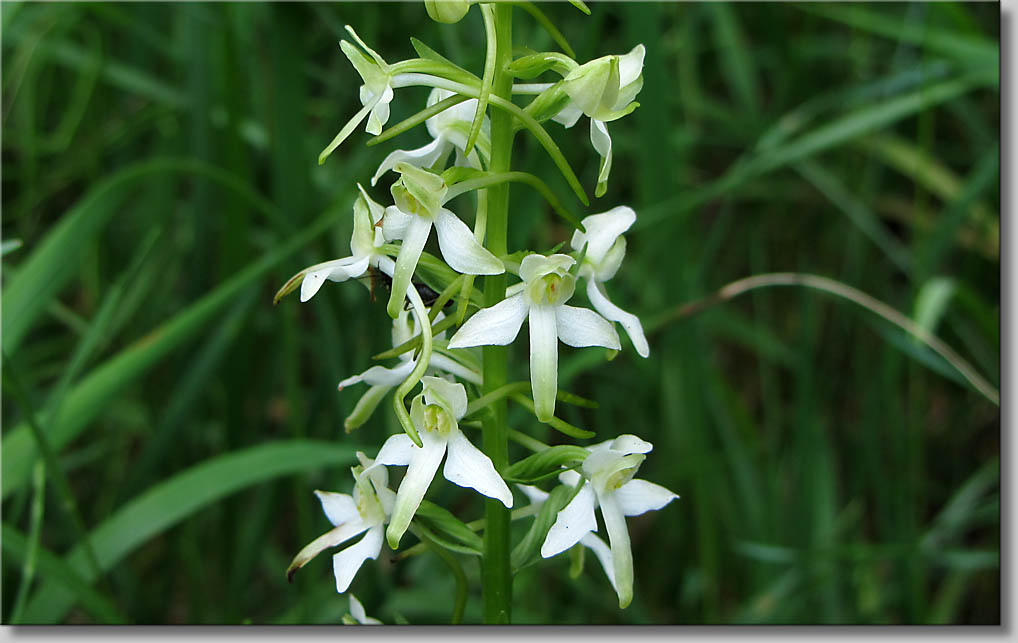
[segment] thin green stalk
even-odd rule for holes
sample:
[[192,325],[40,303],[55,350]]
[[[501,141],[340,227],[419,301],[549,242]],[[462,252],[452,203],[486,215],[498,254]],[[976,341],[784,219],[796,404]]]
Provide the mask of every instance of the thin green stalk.
[[[511,622],[510,512],[500,501],[489,499],[485,501],[486,528],[483,536],[482,588],[484,622],[488,624],[507,624]],[[491,97],[511,101],[512,77],[506,70],[512,59],[512,9],[510,5],[500,4],[495,7],[494,35],[496,51],[495,73]],[[507,404],[505,398],[494,402],[483,420],[483,449],[499,472],[508,467]],[[497,256],[507,255],[508,184],[502,183],[488,188],[486,248]],[[512,114],[504,110],[491,110],[491,150],[490,171],[496,174],[510,171],[514,131]],[[493,392],[506,384],[508,351],[505,346],[484,346],[482,353],[482,394]],[[507,278],[504,274],[484,277],[484,303],[487,308],[504,300]]]

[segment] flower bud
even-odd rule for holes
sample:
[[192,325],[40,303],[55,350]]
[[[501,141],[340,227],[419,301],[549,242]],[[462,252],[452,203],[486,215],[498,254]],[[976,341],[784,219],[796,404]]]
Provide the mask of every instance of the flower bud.
[[425,0],[425,7],[428,14],[433,20],[441,23],[452,24],[458,22],[465,16],[469,9],[470,4],[470,0]]

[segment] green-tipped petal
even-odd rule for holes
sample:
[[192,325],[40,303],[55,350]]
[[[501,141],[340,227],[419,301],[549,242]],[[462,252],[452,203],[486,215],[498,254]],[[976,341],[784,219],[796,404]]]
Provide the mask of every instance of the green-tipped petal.
[[598,493],[598,502],[608,535],[613,561],[615,585],[619,600],[619,607],[624,609],[630,604],[633,594],[633,563],[630,538],[623,513],[613,493]]
[[403,241],[398,254],[393,275],[390,297],[387,306],[387,311],[390,317],[394,319],[400,314],[408,289],[411,285],[412,278],[423,249],[431,232],[432,224],[431,220],[416,216],[412,216],[408,222]]
[[392,549],[397,549],[402,536],[407,529],[437,471],[446,452],[446,441],[428,431],[420,431],[423,447],[415,448],[406,473],[398,489],[389,525],[386,532],[387,541]]
[[345,431],[349,433],[360,427],[371,417],[386,394],[391,390],[392,386],[375,385],[370,387],[361,397],[356,404],[353,410],[344,422]]
[[555,403],[557,391],[557,360],[558,341],[555,306],[536,305],[531,307],[529,312],[530,340],[530,364],[532,391],[535,407],[535,413],[539,421],[548,422],[554,417]]

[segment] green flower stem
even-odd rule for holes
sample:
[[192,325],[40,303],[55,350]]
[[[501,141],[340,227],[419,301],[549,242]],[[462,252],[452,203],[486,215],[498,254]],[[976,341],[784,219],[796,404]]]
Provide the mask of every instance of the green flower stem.
[[[511,619],[510,512],[500,501],[489,499],[485,501],[486,528],[484,533],[482,568],[482,590],[484,622],[488,624],[509,624]],[[510,101],[513,78],[506,70],[512,59],[512,6],[499,3],[495,8],[496,57],[492,97]],[[507,234],[509,195],[508,184],[502,183],[488,187],[486,248],[496,256],[507,255]],[[493,403],[483,421],[483,449],[499,472],[508,468],[507,404],[504,398]],[[491,110],[491,150],[490,169],[494,174],[510,171],[514,132],[512,115],[504,110]],[[484,346],[482,354],[483,393],[493,392],[506,384],[508,351],[506,346]],[[507,279],[504,274],[484,277],[484,303],[487,308],[504,300]]]
[[409,376],[397,389],[392,399],[393,408],[405,432],[418,447],[423,447],[422,443],[404,403],[405,396],[418,384],[428,367],[433,347],[432,332],[427,310],[419,294],[415,288],[409,287],[406,292],[414,308],[421,331],[422,349],[417,364]]

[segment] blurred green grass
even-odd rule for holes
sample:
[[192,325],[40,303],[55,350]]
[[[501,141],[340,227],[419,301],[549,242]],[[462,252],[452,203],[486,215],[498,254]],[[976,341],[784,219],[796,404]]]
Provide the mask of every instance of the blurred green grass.
[[[616,161],[607,195],[582,212],[539,145],[521,135],[513,164],[534,172],[581,215],[627,202],[639,213],[624,269],[610,284],[612,297],[650,327],[651,359],[625,351],[607,366],[598,350],[564,352],[561,387],[600,401],[600,410],[564,408],[563,419],[607,437],[631,430],[656,444],[640,475],[679,492],[681,501],[631,522],[636,562],[636,600],[623,613],[595,562],[575,581],[559,558],[525,570],[516,578],[514,620],[529,623],[1000,623],[999,409],[954,378],[910,337],[849,305],[806,290],[768,289],[678,320],[676,309],[748,274],[778,271],[819,273],[860,289],[924,323],[1000,386],[998,6],[994,4],[596,4],[589,19],[563,3],[543,6],[582,59],[648,47],[640,110],[611,126]],[[381,415],[350,437],[341,428],[359,393],[334,386],[390,344],[385,308],[354,284],[327,288],[310,303],[270,305],[273,291],[302,266],[346,253],[354,191],[389,150],[425,142],[419,130],[372,149],[359,132],[320,168],[315,157],[357,106],[357,76],[336,46],[348,22],[390,62],[412,55],[411,34],[474,71],[483,65],[483,32],[476,9],[460,25],[434,25],[419,4],[4,4],[0,5],[3,40],[3,239],[24,242],[3,256],[2,352],[27,392],[17,398],[5,376],[3,417],[3,622],[336,623],[347,609],[325,560],[313,562],[288,586],[283,573],[292,554],[327,527],[311,489],[348,490],[353,449],[374,450],[397,425]],[[427,555],[393,565],[384,555],[361,571],[353,587],[373,617],[429,624],[447,619],[453,587],[441,562]],[[570,232],[530,190],[513,188],[510,249],[555,245]],[[598,170],[585,131],[548,126],[589,191]],[[436,486],[435,497],[470,520],[481,513],[477,497]],[[516,41],[537,50],[555,47],[548,34],[521,12]],[[391,124],[416,111],[427,91],[399,90]],[[558,439],[515,407],[509,424],[550,440]],[[466,564],[474,584],[465,619],[479,620],[476,562]],[[54,455],[43,465],[29,426],[35,420]],[[516,352],[513,377],[526,379],[523,352]],[[59,492],[61,476],[68,480],[74,503]],[[74,515],[92,536],[80,537]]]

